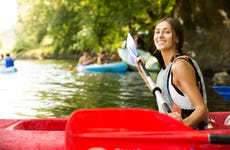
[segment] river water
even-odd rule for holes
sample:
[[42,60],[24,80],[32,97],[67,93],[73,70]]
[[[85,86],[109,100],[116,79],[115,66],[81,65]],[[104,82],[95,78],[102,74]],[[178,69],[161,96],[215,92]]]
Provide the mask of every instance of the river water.
[[[67,60],[16,60],[15,65],[19,72],[8,74],[0,74],[0,118],[32,118],[63,117],[67,117],[74,111],[78,109],[89,108],[111,108],[109,107],[118,108],[138,108],[157,109],[154,96],[151,93],[137,72],[117,73],[80,73],[75,71],[68,71],[67,69],[70,65],[74,66],[76,62]],[[230,111],[230,103],[225,101],[211,89],[211,80],[206,77],[206,85],[208,96],[208,106],[210,111]],[[153,79],[155,79],[156,74],[152,73]]]

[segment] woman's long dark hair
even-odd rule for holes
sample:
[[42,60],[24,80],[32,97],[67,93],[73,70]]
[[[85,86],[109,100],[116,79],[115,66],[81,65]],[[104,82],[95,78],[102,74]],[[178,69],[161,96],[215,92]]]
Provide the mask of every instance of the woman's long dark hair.
[[[171,18],[164,18],[160,20],[156,23],[158,24],[164,21],[168,22],[170,25],[172,29],[175,34],[175,38],[176,36],[178,40],[178,43],[176,43],[176,51],[177,55],[182,55],[185,53],[182,50],[183,45],[184,41],[184,35],[183,28],[179,21],[177,19]],[[153,54],[158,60],[160,64],[161,67],[164,68],[165,68],[165,64],[162,56],[160,51],[159,50],[155,50],[155,52]],[[174,59],[173,57],[172,59]]]

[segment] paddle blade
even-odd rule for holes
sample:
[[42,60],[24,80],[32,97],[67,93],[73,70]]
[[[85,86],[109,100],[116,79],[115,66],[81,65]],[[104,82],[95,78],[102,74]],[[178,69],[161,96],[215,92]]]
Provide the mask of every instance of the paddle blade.
[[133,38],[130,33],[128,33],[127,38],[127,44],[126,48],[128,56],[128,59],[131,64],[134,63],[135,63],[135,59],[136,59],[138,55],[135,42]]
[[[87,109],[79,110],[73,113],[70,117],[68,122],[66,126],[65,141],[66,149],[74,149],[73,146],[77,149],[89,149],[96,146],[102,146],[106,149],[115,149],[108,141],[112,142],[113,140],[115,145],[126,139],[122,137],[116,140],[108,138],[109,139],[100,137],[106,134],[106,133],[112,137],[111,133],[125,135],[130,132],[134,133],[139,132],[163,132],[170,131],[168,132],[181,131],[192,131],[192,129],[166,115],[158,113],[157,111],[144,109],[120,108],[111,108],[105,109]],[[83,135],[96,135],[96,137],[90,138]],[[131,144],[128,141],[127,145],[131,145],[137,142],[132,140]],[[121,149],[125,149],[122,144]],[[130,136],[135,138],[135,135]]]

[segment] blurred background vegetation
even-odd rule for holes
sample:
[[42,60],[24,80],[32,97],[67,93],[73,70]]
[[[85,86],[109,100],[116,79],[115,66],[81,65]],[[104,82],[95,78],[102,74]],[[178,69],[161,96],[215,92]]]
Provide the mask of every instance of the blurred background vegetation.
[[[164,16],[168,16],[172,11],[175,1],[161,0],[125,0],[127,1],[121,0],[112,1],[104,0],[27,0],[18,0],[19,4],[19,19],[16,31],[18,39],[14,49],[15,53],[21,53],[33,49],[42,49],[42,53],[45,55],[51,55],[57,57],[62,57],[65,55],[76,54],[83,50],[88,49],[93,52],[98,52],[102,50],[110,52],[115,51],[122,45],[122,43],[126,38],[128,32],[135,34],[142,32],[143,33],[150,37],[151,31],[154,25],[155,21]],[[148,43],[152,45],[152,42],[145,42]],[[146,44],[147,48],[150,45]]]
[[230,9],[230,3],[226,0],[201,0],[145,0],[114,0],[116,1],[103,0],[18,0],[19,10],[19,18],[15,30],[17,38],[13,51],[18,57],[22,57],[26,55],[32,57],[55,58],[75,58],[79,56],[83,50],[89,50],[94,54],[103,50],[109,53],[116,53],[118,49],[126,38],[128,32],[135,34],[142,34],[144,38],[145,42],[144,50],[151,51],[154,49],[152,40],[153,36],[153,29],[157,20],[164,17],[170,16],[179,19],[183,25],[185,30],[185,44],[184,48],[186,52],[196,58],[201,65],[201,68],[209,71],[230,70],[230,49],[230,21],[229,17]]

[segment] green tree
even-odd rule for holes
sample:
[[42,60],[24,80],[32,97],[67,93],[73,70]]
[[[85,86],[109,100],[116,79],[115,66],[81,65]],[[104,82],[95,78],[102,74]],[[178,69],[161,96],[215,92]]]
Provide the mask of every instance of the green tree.
[[[140,0],[129,0],[125,1],[121,0],[112,1],[104,0],[39,0],[35,1],[31,0],[19,0],[21,8],[27,6],[28,8],[25,14],[20,15],[19,23],[21,27],[20,30],[17,30],[18,40],[15,49],[30,49],[42,47],[42,43],[46,37],[52,38],[52,44],[53,54],[57,56],[76,53],[85,49],[89,49],[94,52],[97,52],[101,50],[109,51],[116,51],[121,45],[123,40],[125,40],[128,32],[135,34],[139,32],[151,33],[146,36],[147,41],[146,48],[148,49],[152,44],[152,29],[155,24],[155,21],[164,16],[170,15],[174,5],[174,0],[169,1],[167,0],[148,0],[144,1]],[[20,13],[23,9],[19,9]]]

